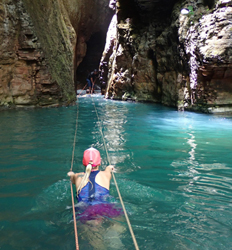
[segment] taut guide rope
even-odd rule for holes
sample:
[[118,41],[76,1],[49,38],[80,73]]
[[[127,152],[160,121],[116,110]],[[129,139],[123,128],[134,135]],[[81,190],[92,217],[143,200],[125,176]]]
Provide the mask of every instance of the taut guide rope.
[[[76,250],[79,250],[78,236],[76,222],[76,218],[74,202],[73,193],[73,189],[71,179],[70,181],[71,191],[72,203],[73,215],[74,225],[75,241],[76,246]],[[74,156],[75,149],[76,139],[78,120],[78,105],[77,103],[77,108],[76,123],[74,139],[73,145],[72,158],[70,171],[72,171],[73,168]]]
[[[112,170],[112,174],[114,181],[118,194],[120,200],[124,213],[129,229],[133,240],[134,245],[136,250],[139,250],[139,248],[133,231],[129,218],[127,214],[126,208],[125,208],[123,200],[119,190],[117,182],[114,174]],[[111,164],[111,163],[108,152],[105,141],[101,125],[100,125],[101,123],[98,114],[95,104],[93,100],[93,98],[91,95],[93,105],[95,109],[96,115],[98,119],[100,130],[103,141],[103,142],[107,156],[107,159],[110,166]]]
[[86,84],[79,94],[78,97],[80,96],[82,92],[85,88],[87,86],[87,82]]

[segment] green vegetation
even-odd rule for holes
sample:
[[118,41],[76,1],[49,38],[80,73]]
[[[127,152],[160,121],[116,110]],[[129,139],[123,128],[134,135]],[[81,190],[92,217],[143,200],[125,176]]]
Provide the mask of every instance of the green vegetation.
[[188,6],[187,8],[189,11],[188,15],[190,16],[194,15],[193,6]]

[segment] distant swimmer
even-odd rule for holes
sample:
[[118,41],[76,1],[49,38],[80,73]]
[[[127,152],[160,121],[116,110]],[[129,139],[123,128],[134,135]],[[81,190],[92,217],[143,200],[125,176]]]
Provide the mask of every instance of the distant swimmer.
[[86,79],[87,81],[90,94],[94,93],[94,86],[98,77],[98,73],[99,74],[97,69],[93,69],[95,70],[89,74],[87,79]]
[[85,167],[85,172],[76,173],[72,172],[68,172],[71,181],[76,187],[77,195],[76,197],[78,202],[84,206],[77,207],[78,216],[80,221],[84,223],[90,220],[95,220],[100,217],[105,217],[105,216],[113,218],[118,216],[122,214],[122,210],[115,207],[115,204],[109,202],[109,196],[110,182],[112,175],[111,171],[114,171],[114,166],[110,165],[106,167],[104,171],[98,171],[101,164],[101,159],[100,152],[96,149],[92,147],[84,151],[83,158],[83,164]]

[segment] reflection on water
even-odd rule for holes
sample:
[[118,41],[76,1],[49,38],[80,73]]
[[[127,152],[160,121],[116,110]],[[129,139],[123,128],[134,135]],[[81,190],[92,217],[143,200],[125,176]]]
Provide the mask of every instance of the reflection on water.
[[189,134],[189,135],[191,138],[187,140],[187,143],[190,145],[191,149],[189,152],[190,156],[189,161],[190,159],[190,163],[194,161],[195,159],[195,150],[197,146],[195,139],[195,136],[193,134],[194,132],[190,133]]
[[127,156],[124,153],[125,141],[124,137],[125,131],[124,126],[127,122],[127,114],[128,110],[125,108],[117,109],[117,106],[113,104],[109,105],[106,104],[108,103],[104,103],[100,106],[96,108],[101,112],[99,114],[101,118],[100,123],[100,128],[102,129],[105,141],[107,142],[106,145],[107,149],[111,154],[110,160],[112,165],[119,164],[120,162],[124,162],[124,161]]
[[[232,119],[185,112],[179,113],[172,109],[158,105],[120,102],[105,100],[98,96],[94,98],[80,98],[78,106],[79,110],[78,126],[74,164],[74,172],[83,171],[82,156],[84,150],[92,145],[101,151],[103,169],[108,163],[100,129],[103,132],[111,163],[116,165],[117,171],[116,178],[140,248],[149,250],[158,249],[199,250],[218,249],[226,250],[231,248],[232,204],[232,180],[231,159]],[[65,108],[6,111],[0,113],[0,186],[1,190],[0,223],[0,250],[25,249],[75,249],[69,179],[66,175],[70,168],[77,106]],[[101,224],[82,224],[78,221],[78,229],[80,249],[134,249],[130,234],[124,218],[117,220],[102,218]],[[119,204],[114,183],[112,181],[111,194]],[[99,117],[98,121],[93,104],[94,100]]]

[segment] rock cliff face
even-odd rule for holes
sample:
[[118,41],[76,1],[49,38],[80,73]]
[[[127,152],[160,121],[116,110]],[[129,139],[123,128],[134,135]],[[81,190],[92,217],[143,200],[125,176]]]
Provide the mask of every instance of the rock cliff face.
[[[183,46],[188,61],[189,69],[189,83],[187,83],[186,93],[189,88],[188,94],[183,96],[183,106],[187,108],[192,108],[195,110],[202,110],[208,112],[225,112],[232,111],[232,26],[232,1],[225,0],[216,1],[212,9],[206,8],[200,0],[195,4],[193,4],[193,12],[191,16],[184,16],[179,17],[180,24],[178,32],[180,42]],[[184,93],[185,89],[182,89],[182,93]]]
[[0,46],[0,105],[31,106],[50,106],[75,100],[74,84],[78,81],[85,81],[86,72],[96,67],[103,48],[104,37],[113,13],[111,9],[116,10],[108,31],[105,48],[100,63],[102,84],[107,86],[106,98],[116,99],[157,102],[177,107],[181,110],[194,110],[206,112],[232,112],[232,0],[103,0],[99,1],[91,0],[35,0],[0,0],[0,37],[2,42]]
[[2,42],[0,45],[0,106],[49,106],[64,103],[68,103],[75,100],[75,89],[74,85],[75,71],[77,67],[83,59],[86,53],[86,43],[95,32],[102,31],[106,32],[109,18],[111,14],[108,5],[108,0],[103,0],[99,3],[93,0],[79,1],[81,0],[38,0],[34,1],[26,0],[0,0],[0,37]]
[[102,71],[107,83],[107,97],[114,99],[129,99],[143,101],[161,102],[166,105],[175,106],[181,109],[199,110],[205,112],[227,112],[232,110],[232,82],[231,78],[232,70],[231,66],[232,58],[232,1],[226,0],[213,1],[208,0],[156,1],[132,0],[128,1],[118,0],[116,16],[112,20],[111,28],[107,37],[107,41],[101,62]]

